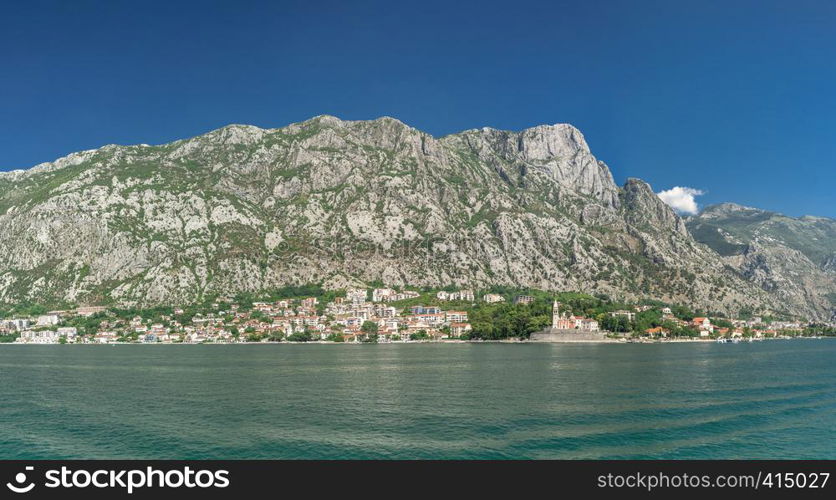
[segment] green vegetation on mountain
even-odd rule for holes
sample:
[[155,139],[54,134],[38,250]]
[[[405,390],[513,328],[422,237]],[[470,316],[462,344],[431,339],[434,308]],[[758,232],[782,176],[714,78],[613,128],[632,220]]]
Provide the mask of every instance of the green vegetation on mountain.
[[809,217],[793,218],[777,213],[726,203],[705,208],[701,214],[687,219],[686,224],[696,240],[707,245],[723,256],[727,263],[750,281],[767,290],[778,294],[791,303],[806,303],[823,312],[818,317],[836,317],[836,227],[836,220],[822,217]]

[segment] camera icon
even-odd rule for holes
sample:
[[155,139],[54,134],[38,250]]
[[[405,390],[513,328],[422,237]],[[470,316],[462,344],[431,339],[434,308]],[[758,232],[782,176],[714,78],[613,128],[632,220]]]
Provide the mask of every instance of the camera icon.
[[[27,480],[27,476],[25,472],[20,472],[15,475],[15,480],[16,484],[9,482],[6,485],[10,490],[16,493],[27,493],[32,490],[35,486],[35,484],[31,482],[25,486],[23,485]],[[29,471],[35,470],[33,466],[26,466],[24,470]]]

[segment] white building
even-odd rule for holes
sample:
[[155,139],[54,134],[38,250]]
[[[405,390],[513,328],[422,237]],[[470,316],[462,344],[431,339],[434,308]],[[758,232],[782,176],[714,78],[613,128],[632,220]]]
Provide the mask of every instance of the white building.
[[709,318],[705,317],[697,317],[692,319],[692,325],[698,328],[701,337],[706,337],[714,332],[714,327],[711,323]]
[[467,334],[472,331],[472,326],[468,323],[452,323],[450,326],[450,336],[455,337],[459,337],[464,334]]
[[82,316],[88,317],[98,313],[106,311],[106,307],[102,306],[87,306],[85,307],[80,307],[75,310],[76,314]]
[[625,317],[630,321],[634,321],[636,316],[635,312],[623,310],[619,310],[619,311],[610,312],[609,315],[613,317],[617,317],[621,316]]
[[60,337],[65,337],[69,342],[73,342],[77,335],[77,331],[76,327],[62,327],[57,329],[57,335]]
[[48,344],[57,343],[59,337],[57,331],[47,330],[36,331],[32,330],[27,330],[22,332],[20,337],[15,341],[21,343]]
[[354,304],[360,304],[366,302],[367,295],[367,291],[364,289],[347,289],[346,300]]
[[42,315],[37,318],[37,326],[53,326],[58,324],[60,320],[58,314],[49,314],[45,315]]
[[97,343],[109,343],[116,342],[119,336],[114,332],[98,332],[94,337],[94,341]]
[[468,313],[465,311],[447,311],[445,314],[447,322],[452,323],[466,323],[468,320]]
[[471,302],[475,300],[475,296],[473,291],[468,289],[452,292],[440,291],[435,295],[439,300],[452,301],[471,301]]
[[391,297],[391,300],[396,301],[410,299],[419,297],[420,295],[418,292],[406,290]]
[[390,300],[392,296],[396,294],[395,290],[388,288],[378,288],[372,290],[372,302],[382,302]]
[[17,331],[21,331],[26,329],[31,323],[30,319],[25,319],[15,318],[17,319],[12,319],[5,322],[8,328],[13,329]]

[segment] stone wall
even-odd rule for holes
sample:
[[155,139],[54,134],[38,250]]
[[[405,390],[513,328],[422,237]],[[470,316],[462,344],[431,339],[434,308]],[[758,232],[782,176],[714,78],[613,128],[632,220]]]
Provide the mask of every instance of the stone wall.
[[540,332],[533,333],[529,340],[532,342],[559,342],[563,343],[580,342],[617,342],[618,340],[606,338],[606,332],[602,331],[592,331],[569,329],[562,329],[548,328]]

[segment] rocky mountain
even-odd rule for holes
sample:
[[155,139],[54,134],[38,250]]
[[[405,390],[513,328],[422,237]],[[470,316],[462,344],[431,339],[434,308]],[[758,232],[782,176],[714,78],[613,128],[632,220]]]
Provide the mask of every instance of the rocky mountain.
[[696,239],[717,251],[727,263],[739,270],[747,279],[791,304],[807,303],[825,315],[829,314],[836,320],[836,220],[822,217],[807,216],[799,218],[793,218],[781,214],[728,203],[706,207],[701,214],[687,219],[687,225]]
[[[194,138],[157,146],[108,146],[78,153],[28,170],[0,173],[0,229],[6,237],[0,241],[0,301],[18,301],[134,304],[185,303],[208,294],[258,290],[285,284],[319,283],[335,288],[378,280],[393,286],[483,286],[498,284],[553,290],[586,290],[623,298],[650,297],[731,312],[747,307],[770,312],[791,309],[768,287],[754,285],[712,250],[693,239],[683,220],[656,197],[649,185],[635,178],[618,187],[606,165],[593,156],[581,132],[568,124],[537,126],[517,133],[483,128],[435,138],[389,117],[368,121],[343,121],[330,116],[323,116],[275,130],[234,124]],[[806,314],[817,310],[797,303]]]

